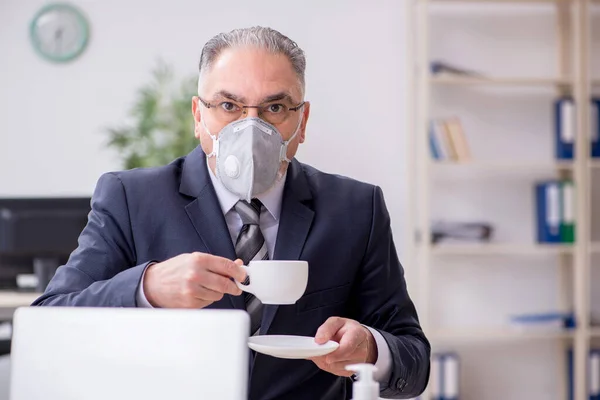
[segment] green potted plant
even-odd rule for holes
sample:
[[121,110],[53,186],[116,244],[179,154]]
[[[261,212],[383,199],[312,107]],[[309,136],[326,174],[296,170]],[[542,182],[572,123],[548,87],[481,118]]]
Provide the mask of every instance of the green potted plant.
[[164,165],[188,153],[198,145],[198,141],[194,136],[194,122],[191,110],[191,99],[196,93],[196,77],[188,77],[178,83],[171,67],[160,60],[152,72],[152,81],[140,88],[129,114],[130,120],[128,124],[107,129],[109,137],[108,147],[115,149],[121,158],[126,169]]

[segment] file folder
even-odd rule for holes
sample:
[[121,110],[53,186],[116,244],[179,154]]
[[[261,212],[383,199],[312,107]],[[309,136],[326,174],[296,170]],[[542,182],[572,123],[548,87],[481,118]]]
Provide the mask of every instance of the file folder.
[[600,157],[600,98],[595,98],[591,100],[590,109],[590,154],[592,158],[596,158]]
[[555,155],[557,159],[573,159],[574,149],[574,144],[576,133],[576,117],[575,104],[572,98],[568,97],[564,97],[555,101]]
[[[588,386],[588,396],[589,400],[600,400],[600,350],[591,348],[588,357],[588,380],[587,378]],[[570,400],[574,400],[574,385],[573,376],[574,362],[573,358],[574,356],[572,348],[567,350],[567,398]]]
[[430,385],[430,396],[432,400],[444,400],[442,396],[443,384],[443,360],[441,355],[433,354],[431,360]]
[[559,181],[548,181],[537,183],[535,188],[536,208],[536,214],[537,236],[538,242],[543,243],[559,243],[561,239],[561,186]]
[[589,397],[590,400],[600,400],[600,350],[595,349],[591,350],[590,349],[589,366]]
[[443,363],[443,394],[442,396],[443,400],[458,400],[459,396],[459,359],[457,355],[452,353],[444,354]]
[[574,243],[575,239],[575,194],[573,182],[574,181],[566,180],[561,183],[561,204],[562,208],[560,228],[560,241],[564,243]]
[[574,362],[573,358],[574,356],[572,348],[567,350],[567,400],[574,400],[574,383],[573,379],[574,379],[573,371],[574,365],[573,367]]

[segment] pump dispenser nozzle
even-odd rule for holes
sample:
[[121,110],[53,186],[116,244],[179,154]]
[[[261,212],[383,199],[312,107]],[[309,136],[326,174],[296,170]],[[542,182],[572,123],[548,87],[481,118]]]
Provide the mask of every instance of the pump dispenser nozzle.
[[346,370],[354,371],[357,375],[357,380],[354,382],[352,392],[352,400],[378,400],[379,398],[380,387],[378,382],[374,381],[373,375],[377,370],[375,366],[371,364],[365,363],[363,364],[354,364],[346,366]]

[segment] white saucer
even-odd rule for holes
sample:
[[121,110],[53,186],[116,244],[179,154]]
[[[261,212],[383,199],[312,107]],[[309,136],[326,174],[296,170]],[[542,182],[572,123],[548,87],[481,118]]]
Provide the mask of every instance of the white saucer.
[[339,346],[338,342],[330,341],[322,345],[317,344],[314,337],[295,336],[283,335],[264,335],[260,336],[254,336],[249,338],[248,346],[257,352],[275,357],[289,359],[303,359],[326,355],[336,350]]

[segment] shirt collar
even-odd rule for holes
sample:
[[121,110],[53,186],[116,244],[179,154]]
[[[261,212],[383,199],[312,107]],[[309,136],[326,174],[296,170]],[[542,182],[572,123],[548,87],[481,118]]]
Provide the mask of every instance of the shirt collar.
[[[275,184],[268,192],[258,195],[257,197],[277,222],[279,220],[284,187],[287,171],[286,171],[285,175],[275,183]],[[207,168],[221,208],[224,215],[228,213],[235,205],[240,200],[237,196],[229,191],[215,175],[208,164],[208,158],[207,160]]]

